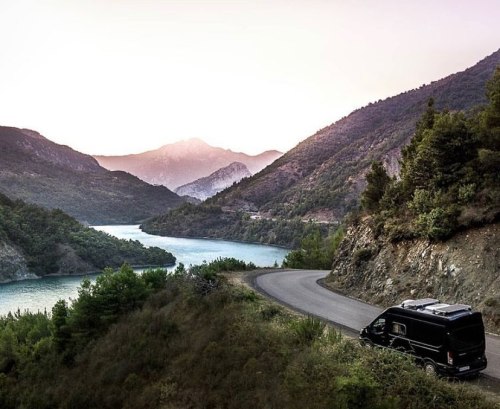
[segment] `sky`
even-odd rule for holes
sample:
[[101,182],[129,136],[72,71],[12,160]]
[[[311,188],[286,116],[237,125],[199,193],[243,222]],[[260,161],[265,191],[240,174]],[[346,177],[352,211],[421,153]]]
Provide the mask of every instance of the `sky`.
[[500,47],[500,1],[496,0],[363,0],[256,0],[252,1],[168,0],[0,0],[0,125],[34,129],[51,140],[89,154],[117,155],[142,152],[184,139],[199,138],[212,145],[253,154],[272,149],[286,151],[319,130],[367,104],[420,86],[471,66]]

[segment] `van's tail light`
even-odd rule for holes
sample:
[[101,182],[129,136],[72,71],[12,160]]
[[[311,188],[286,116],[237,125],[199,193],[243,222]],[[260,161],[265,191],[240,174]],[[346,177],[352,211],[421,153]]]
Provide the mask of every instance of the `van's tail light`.
[[449,365],[453,365],[453,356],[452,352],[448,351],[447,354],[447,361]]

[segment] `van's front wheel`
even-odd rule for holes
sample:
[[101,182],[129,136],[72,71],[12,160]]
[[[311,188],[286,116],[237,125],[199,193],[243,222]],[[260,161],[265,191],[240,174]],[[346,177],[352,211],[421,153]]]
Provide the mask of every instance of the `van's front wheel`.
[[430,376],[434,377],[438,375],[437,374],[436,365],[431,361],[425,361],[424,364],[424,370],[427,375]]
[[360,342],[362,346],[368,349],[373,349],[374,346],[372,342],[368,340],[364,339],[363,338]]

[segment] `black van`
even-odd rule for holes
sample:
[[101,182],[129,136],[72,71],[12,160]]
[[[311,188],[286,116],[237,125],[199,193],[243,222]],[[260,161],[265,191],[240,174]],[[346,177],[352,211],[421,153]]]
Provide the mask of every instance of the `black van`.
[[481,313],[472,311],[470,306],[461,304],[450,305],[440,303],[438,299],[407,300],[399,305],[388,308],[371,323],[360,332],[360,341],[367,346],[379,346],[394,349],[415,356],[429,374],[439,374],[452,377],[458,377],[474,374],[486,368],[487,364],[485,353],[485,333]]

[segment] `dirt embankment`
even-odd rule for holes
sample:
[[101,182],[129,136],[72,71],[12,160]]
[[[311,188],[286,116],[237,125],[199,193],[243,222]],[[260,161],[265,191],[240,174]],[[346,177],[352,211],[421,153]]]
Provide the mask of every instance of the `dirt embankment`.
[[405,299],[430,297],[439,299],[443,302],[453,303],[457,302],[469,304],[474,308],[483,312],[485,323],[489,331],[500,334],[500,224],[498,223],[460,233],[445,242],[433,243],[423,239],[391,243],[381,238],[376,238],[366,222],[349,228],[334,261],[331,274],[327,277],[327,284],[334,289],[370,302],[384,306],[392,305]]

